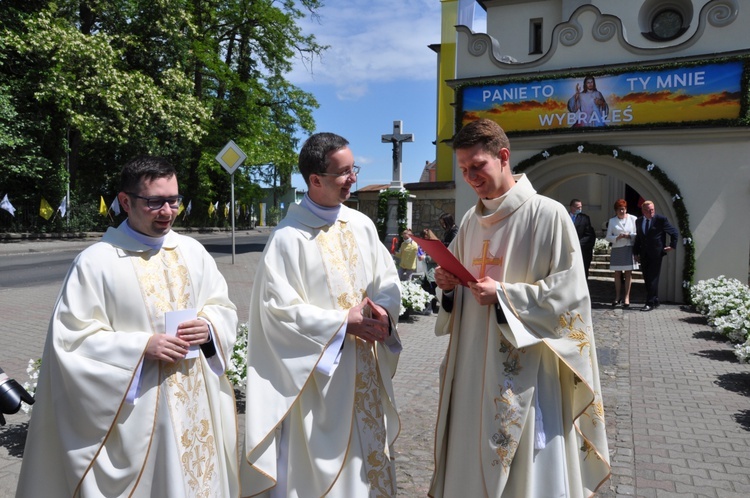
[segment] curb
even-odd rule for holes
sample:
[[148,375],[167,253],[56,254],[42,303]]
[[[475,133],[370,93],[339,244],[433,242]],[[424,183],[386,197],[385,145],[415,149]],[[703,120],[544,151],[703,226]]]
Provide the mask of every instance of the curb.
[[[57,240],[74,240],[99,239],[105,232],[53,232],[47,233],[25,232],[7,232],[5,233],[0,233],[0,244],[7,243],[14,243],[28,241],[36,242],[40,241]],[[231,228],[207,227],[194,228],[186,227],[172,227],[172,231],[185,234],[212,234],[231,233]],[[235,233],[251,231],[259,231],[270,230],[276,227],[266,226],[261,226],[257,227],[235,227]]]

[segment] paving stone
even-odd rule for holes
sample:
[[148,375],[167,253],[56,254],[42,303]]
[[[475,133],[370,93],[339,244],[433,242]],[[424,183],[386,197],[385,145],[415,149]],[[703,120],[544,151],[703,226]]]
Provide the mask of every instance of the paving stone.
[[[606,498],[633,496],[647,498],[750,497],[750,424],[748,420],[750,365],[741,365],[734,359],[732,345],[711,331],[702,317],[678,305],[666,304],[648,314],[609,308],[614,291],[612,282],[591,280],[590,285],[595,336],[600,362],[602,389],[613,474],[597,495]],[[400,497],[426,497],[433,468],[433,439],[439,387],[438,370],[448,339],[433,335],[435,315],[420,315],[398,325],[404,346],[394,384],[403,429],[394,447]],[[0,317],[5,325],[0,330],[0,367],[21,383],[26,380],[27,360],[41,356],[50,312],[61,283],[18,289],[0,289]],[[13,496],[22,457],[28,416],[20,413],[7,416],[8,424],[0,429],[0,496]],[[238,254],[234,265],[229,254],[215,258],[227,281],[231,299],[237,304],[240,320],[247,320],[249,296],[260,252]],[[643,302],[643,284],[634,284],[633,302]],[[3,265],[3,254],[9,253],[7,245],[0,243],[0,273]],[[42,250],[55,246],[47,243]]]

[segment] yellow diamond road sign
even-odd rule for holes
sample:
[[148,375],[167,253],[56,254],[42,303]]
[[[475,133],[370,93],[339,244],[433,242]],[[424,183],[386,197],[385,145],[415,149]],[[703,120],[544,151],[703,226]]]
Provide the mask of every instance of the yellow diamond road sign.
[[231,139],[215,158],[229,174],[233,174],[236,169],[243,163],[247,156]]

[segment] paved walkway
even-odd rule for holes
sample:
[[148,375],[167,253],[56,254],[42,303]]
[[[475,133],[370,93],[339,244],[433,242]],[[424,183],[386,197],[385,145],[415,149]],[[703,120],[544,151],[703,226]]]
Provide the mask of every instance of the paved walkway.
[[[613,474],[598,496],[610,497],[750,497],[750,387],[750,365],[740,365],[734,357],[732,346],[711,332],[702,317],[677,305],[664,305],[648,314],[638,311],[637,302],[642,302],[642,289],[634,288],[633,309],[611,309],[606,303],[612,302],[613,283],[591,281],[596,339],[599,356]],[[448,339],[433,336],[434,316],[417,316],[399,325],[404,347],[394,385],[403,428],[395,447],[400,497],[425,497],[432,470],[432,442],[438,390],[437,373]],[[25,363],[41,354],[50,312],[60,284],[14,289],[0,289],[0,367],[19,382],[26,381]],[[0,497],[13,496],[22,457],[28,417],[21,412],[6,417],[8,424],[0,429]],[[247,303],[259,252],[238,253],[233,266],[230,254],[216,259],[228,282],[231,298],[238,304],[240,319],[247,319]],[[0,244],[0,270],[4,243]]]

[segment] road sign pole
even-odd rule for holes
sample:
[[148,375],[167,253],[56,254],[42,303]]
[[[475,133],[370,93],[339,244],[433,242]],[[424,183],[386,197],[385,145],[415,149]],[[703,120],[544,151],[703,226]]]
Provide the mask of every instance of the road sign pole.
[[235,262],[235,206],[234,183],[234,173],[230,174],[231,182],[231,201],[232,221],[231,225],[232,231],[232,264],[236,263]]
[[215,158],[230,175],[231,181],[231,202],[232,220],[231,225],[232,233],[231,237],[232,243],[232,265],[235,261],[235,213],[234,176],[235,170],[243,163],[247,156],[231,139]]

